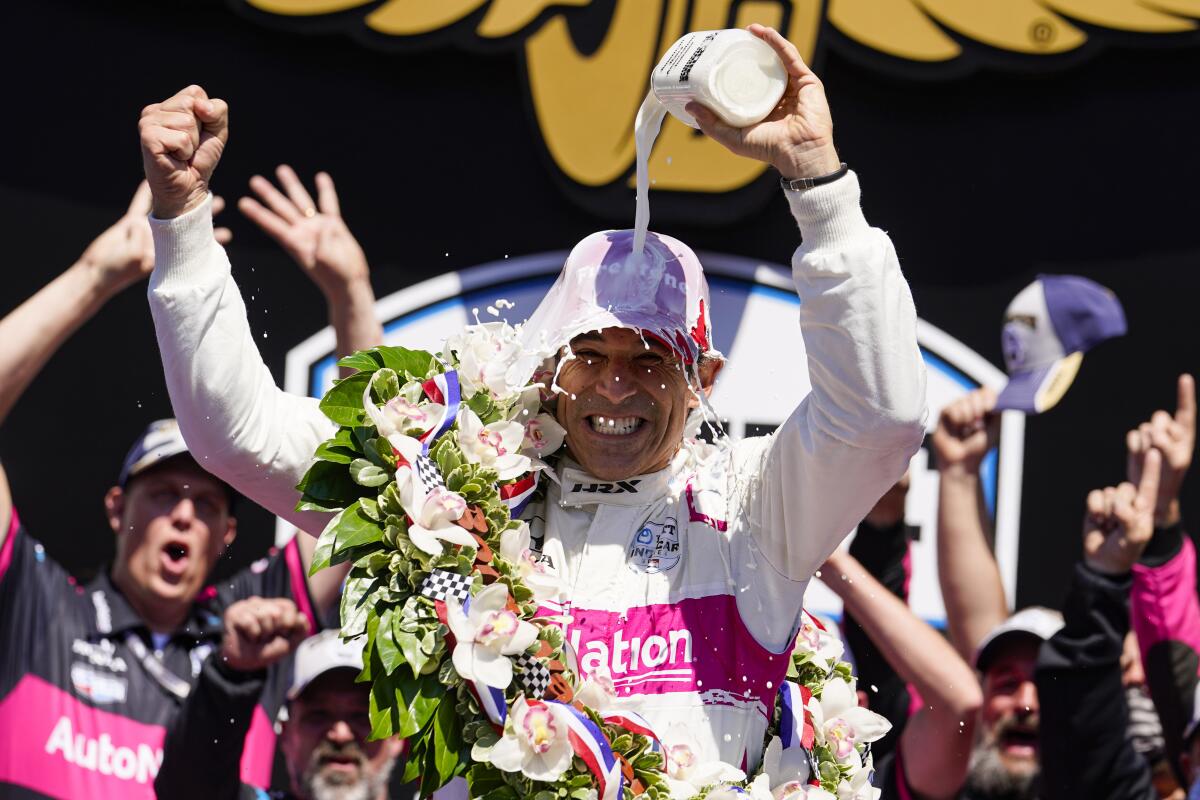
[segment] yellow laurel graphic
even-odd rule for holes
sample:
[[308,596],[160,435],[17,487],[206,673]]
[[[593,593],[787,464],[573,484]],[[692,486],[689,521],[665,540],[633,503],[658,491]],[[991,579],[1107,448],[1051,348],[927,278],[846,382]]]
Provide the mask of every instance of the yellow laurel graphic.
[[[821,0],[618,0],[599,48],[587,55],[578,50],[566,20],[571,9],[592,5],[589,0],[359,0],[241,0],[256,9],[277,15],[314,17],[363,9],[363,25],[380,34],[398,37],[420,36],[476,20],[472,33],[483,39],[514,37],[523,42],[534,109],[546,147],[560,170],[579,185],[597,187],[632,179],[634,117],[646,91],[650,72],[662,52],[687,31],[723,28],[758,22],[783,29],[808,60],[813,54],[821,21]],[[1076,50],[1089,40],[1084,25],[1145,34],[1179,33],[1197,30],[1200,0],[825,0],[825,15],[838,31],[859,44],[900,59],[930,64],[951,63],[965,55],[955,35],[997,50],[1026,55],[1054,55]],[[725,192],[745,186],[765,171],[762,164],[737,157],[673,119],[667,119],[649,164],[656,191]]]

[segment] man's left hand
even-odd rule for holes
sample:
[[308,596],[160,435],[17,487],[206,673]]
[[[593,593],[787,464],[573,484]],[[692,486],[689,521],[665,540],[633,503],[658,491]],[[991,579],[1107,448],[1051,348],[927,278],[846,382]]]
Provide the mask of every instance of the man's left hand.
[[685,108],[696,120],[703,132],[736,154],[771,164],[787,179],[819,177],[838,171],[840,161],[833,144],[831,116],[822,83],[804,62],[797,48],[774,29],[755,24],[747,29],[773,48],[789,73],[789,84],[780,102],[767,118],[760,122],[740,129],[728,125],[708,109],[695,101]]

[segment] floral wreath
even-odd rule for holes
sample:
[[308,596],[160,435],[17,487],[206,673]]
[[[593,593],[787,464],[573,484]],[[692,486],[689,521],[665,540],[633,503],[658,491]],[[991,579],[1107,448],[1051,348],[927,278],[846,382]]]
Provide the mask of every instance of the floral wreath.
[[500,321],[472,325],[447,341],[442,354],[380,346],[339,360],[338,365],[355,371],[328,390],[319,407],[340,429],[316,449],[314,462],[298,486],[303,495],[296,509],[336,512],[319,538],[310,571],[351,561],[341,601],[342,637],[366,637],[360,681],[371,683],[369,711],[372,739],[400,736],[410,743],[404,781],[420,780],[423,797],[457,777],[466,777],[471,797],[487,800],[626,800],[653,798],[872,800],[870,744],[891,727],[882,717],[859,707],[850,665],[841,661],[842,644],[806,614],[768,734],[762,768],[754,778],[723,762],[699,763],[689,745],[663,742],[643,717],[618,707],[609,675],[582,676],[550,606],[563,597],[564,585],[531,547],[530,529],[517,515],[545,492],[539,478],[566,435],[544,406],[553,396],[543,360],[522,348],[518,329]]

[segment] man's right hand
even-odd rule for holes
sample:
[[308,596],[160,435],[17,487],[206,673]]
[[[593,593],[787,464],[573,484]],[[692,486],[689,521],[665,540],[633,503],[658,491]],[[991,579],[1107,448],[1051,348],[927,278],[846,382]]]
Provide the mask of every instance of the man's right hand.
[[307,619],[289,599],[251,597],[233,604],[226,610],[224,618],[224,635],[219,656],[228,669],[244,672],[252,672],[264,669],[294,651],[310,633]]
[[222,100],[210,98],[200,86],[192,85],[163,102],[150,105],[143,109],[139,123],[139,130],[145,174],[153,196],[153,213],[156,218],[168,219],[182,215],[203,203],[208,193],[212,174],[221,156],[228,137],[228,105]]
[[999,416],[994,413],[997,395],[994,390],[987,387],[975,390],[947,405],[942,411],[932,441],[937,467],[940,473],[956,470],[972,474],[978,473],[982,461],[987,453],[997,442]]

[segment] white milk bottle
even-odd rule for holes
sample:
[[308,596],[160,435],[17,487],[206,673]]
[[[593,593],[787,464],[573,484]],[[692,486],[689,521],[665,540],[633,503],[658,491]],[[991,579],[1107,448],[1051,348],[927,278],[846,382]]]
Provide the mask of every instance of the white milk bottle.
[[665,54],[651,74],[651,91],[673,116],[692,127],[699,127],[683,107],[691,101],[696,101],[710,109],[729,125],[740,128],[756,123],[768,116],[781,99],[788,84],[787,71],[774,50],[766,43],[745,29],[690,32],[677,41]]

